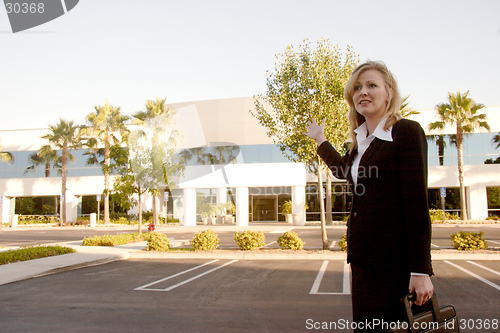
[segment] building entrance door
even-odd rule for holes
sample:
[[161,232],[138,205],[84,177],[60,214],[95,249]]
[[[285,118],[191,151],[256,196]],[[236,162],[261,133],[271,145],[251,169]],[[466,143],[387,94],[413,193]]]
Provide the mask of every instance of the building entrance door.
[[253,221],[277,221],[278,217],[277,196],[253,196],[252,203],[252,211]]

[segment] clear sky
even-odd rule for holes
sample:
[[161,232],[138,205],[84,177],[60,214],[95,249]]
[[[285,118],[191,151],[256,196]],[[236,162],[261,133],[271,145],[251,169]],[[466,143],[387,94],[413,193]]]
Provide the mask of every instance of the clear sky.
[[26,31],[12,34],[5,8],[0,7],[0,129],[43,128],[58,122],[60,117],[82,124],[95,105],[103,105],[107,100],[128,115],[143,109],[147,99],[165,97],[169,103],[199,100],[250,96],[265,93],[266,71],[274,69],[275,55],[284,51],[288,44],[298,46],[307,37],[314,45],[319,38],[327,38],[343,50],[350,44],[363,60],[383,60],[397,77],[404,95],[410,95],[410,106],[416,109],[432,109],[436,104],[446,101],[448,92],[467,91],[478,102],[491,106],[500,106],[500,1],[496,0],[171,0],[80,0],[79,4],[65,15],[45,24]]

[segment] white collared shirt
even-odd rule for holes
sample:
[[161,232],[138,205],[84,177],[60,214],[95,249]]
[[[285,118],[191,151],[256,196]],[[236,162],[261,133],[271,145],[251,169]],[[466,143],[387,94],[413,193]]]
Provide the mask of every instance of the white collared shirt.
[[368,148],[375,137],[380,139],[386,141],[392,142],[392,125],[388,130],[384,130],[387,118],[383,118],[379,123],[373,133],[367,136],[367,127],[365,122],[353,131],[356,133],[356,138],[358,146],[358,153],[354,159],[353,164],[351,170],[351,175],[355,186],[357,186],[360,162],[365,152]]

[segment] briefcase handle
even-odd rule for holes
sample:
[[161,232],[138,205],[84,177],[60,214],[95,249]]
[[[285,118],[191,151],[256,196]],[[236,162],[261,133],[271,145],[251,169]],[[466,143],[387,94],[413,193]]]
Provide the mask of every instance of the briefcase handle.
[[[412,310],[411,311],[410,301],[416,301],[416,293],[414,292],[403,297],[402,301],[404,304],[409,325],[409,327],[413,327],[414,321],[414,316]],[[437,299],[436,294],[434,293],[430,300],[431,304],[431,309],[433,316],[434,321],[440,323],[444,320],[443,319],[440,311]]]

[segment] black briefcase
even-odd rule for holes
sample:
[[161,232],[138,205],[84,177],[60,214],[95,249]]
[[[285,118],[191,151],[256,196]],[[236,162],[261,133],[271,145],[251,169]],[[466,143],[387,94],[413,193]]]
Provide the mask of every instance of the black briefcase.
[[402,304],[405,310],[407,321],[403,322],[394,323],[393,327],[388,330],[388,332],[397,333],[409,332],[413,333],[420,332],[446,332],[448,333],[459,332],[459,324],[455,309],[453,305],[447,305],[440,308],[435,293],[429,301],[431,309],[414,315],[410,305],[410,301],[415,301],[416,297],[415,293],[404,296],[402,300]]

